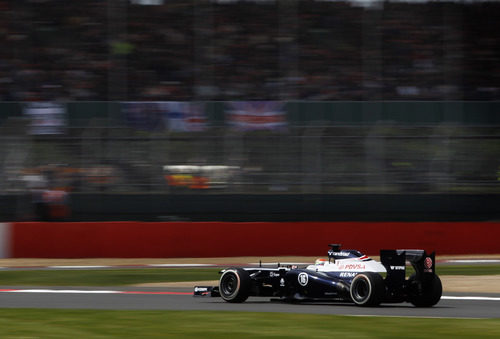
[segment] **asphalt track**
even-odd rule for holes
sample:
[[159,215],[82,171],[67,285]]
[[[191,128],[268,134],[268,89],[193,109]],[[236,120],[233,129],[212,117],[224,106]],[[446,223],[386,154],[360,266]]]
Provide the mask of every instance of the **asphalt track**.
[[460,293],[446,294],[436,306],[431,308],[417,308],[407,303],[399,304],[386,304],[373,308],[357,307],[351,304],[331,303],[307,303],[291,304],[279,302],[273,302],[268,298],[249,298],[246,303],[238,304],[226,303],[219,298],[201,297],[192,297],[192,288],[142,288],[138,289],[128,288],[94,288],[57,287],[49,289],[45,287],[38,289],[31,287],[21,288],[0,287],[0,308],[40,308],[73,309],[139,310],[192,310],[217,311],[272,312],[367,316],[413,317],[450,318],[500,318],[500,295],[491,295],[467,294],[471,299],[464,299],[465,295]]
[[[122,287],[50,287],[22,287],[0,286],[0,308],[43,308],[68,309],[136,310],[191,310],[214,311],[273,312],[319,314],[367,316],[415,317],[446,318],[500,318],[500,294],[460,293],[444,293],[442,300],[433,308],[416,308],[407,303],[397,304],[385,304],[375,308],[365,308],[343,303],[308,303],[290,304],[278,302],[271,302],[269,298],[250,298],[247,302],[240,304],[233,304],[222,301],[222,299],[205,297],[195,298],[192,295],[193,288],[167,287],[148,288]],[[0,270],[53,269],[109,269],[109,266],[99,266],[91,267],[87,266],[73,266],[23,267],[1,267]],[[133,268],[146,267],[143,265],[129,267],[126,265],[113,268]],[[158,265],[169,266],[175,267],[178,265]],[[153,267],[157,265],[146,265]]]

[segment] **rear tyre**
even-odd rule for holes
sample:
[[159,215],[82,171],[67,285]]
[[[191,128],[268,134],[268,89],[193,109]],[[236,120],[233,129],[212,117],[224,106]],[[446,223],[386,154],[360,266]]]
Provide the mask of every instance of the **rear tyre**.
[[250,292],[251,284],[251,279],[248,273],[244,269],[240,268],[231,268],[224,271],[219,281],[219,291],[220,295],[225,301],[233,303],[240,303],[245,301],[248,297]]
[[440,278],[436,275],[433,276],[431,280],[424,284],[420,282],[416,281],[416,275],[414,274],[409,277],[410,295],[409,300],[414,306],[419,307],[432,307],[438,303],[442,295],[442,284]]
[[385,287],[383,279],[379,274],[371,272],[367,272],[356,275],[351,284],[350,289],[350,295],[352,300],[356,305],[361,306],[376,306],[380,304],[384,295],[385,291]]

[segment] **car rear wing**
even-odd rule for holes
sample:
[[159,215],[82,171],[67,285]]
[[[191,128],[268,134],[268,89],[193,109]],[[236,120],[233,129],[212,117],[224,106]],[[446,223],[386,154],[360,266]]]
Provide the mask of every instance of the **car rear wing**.
[[402,285],[405,280],[406,274],[406,263],[409,262],[415,271],[416,280],[425,281],[431,278],[435,273],[435,252],[428,254],[425,250],[417,249],[399,249],[395,250],[380,250],[380,260],[382,264],[387,270],[386,283],[389,287],[393,286],[395,288]]

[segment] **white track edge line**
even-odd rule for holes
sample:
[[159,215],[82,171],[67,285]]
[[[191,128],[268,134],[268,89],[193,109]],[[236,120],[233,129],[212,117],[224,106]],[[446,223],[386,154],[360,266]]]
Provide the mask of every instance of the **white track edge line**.
[[55,265],[57,266],[47,266],[47,268],[62,269],[83,269],[87,268],[91,269],[100,268],[111,268],[114,266],[100,265],[96,265],[92,266],[88,265],[79,265],[81,266],[75,265],[72,266],[70,265],[63,266],[59,265]]
[[448,300],[468,300],[487,301],[500,301],[500,297],[491,297],[473,296],[442,296],[441,299]]
[[[62,290],[52,289],[10,289],[8,290],[0,290],[0,293],[63,293],[86,294],[124,294],[130,291],[103,290],[90,290],[66,289]],[[500,301],[500,297],[494,297],[472,296],[442,296],[441,299],[444,300],[465,300],[488,301]]]

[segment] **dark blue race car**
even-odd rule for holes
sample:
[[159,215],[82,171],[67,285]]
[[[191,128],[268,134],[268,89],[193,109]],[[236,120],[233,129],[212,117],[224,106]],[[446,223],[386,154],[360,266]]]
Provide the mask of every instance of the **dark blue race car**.
[[[409,302],[418,307],[430,307],[438,303],[442,294],[442,287],[440,279],[435,273],[435,253],[428,254],[423,250],[380,250],[380,262],[376,261],[356,250],[343,250],[339,244],[331,244],[327,259],[319,259],[313,264],[301,268],[294,265],[277,265],[277,267],[233,267],[222,270],[218,286],[195,286],[194,296],[205,296],[220,297],[230,303],[241,303],[251,296],[269,296],[279,300],[292,302],[303,301],[329,301],[351,302],[360,306],[375,306],[381,303],[394,303]],[[413,272],[407,278],[407,262],[412,266]]]

